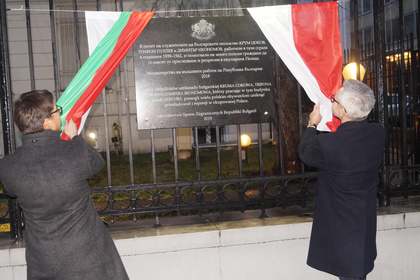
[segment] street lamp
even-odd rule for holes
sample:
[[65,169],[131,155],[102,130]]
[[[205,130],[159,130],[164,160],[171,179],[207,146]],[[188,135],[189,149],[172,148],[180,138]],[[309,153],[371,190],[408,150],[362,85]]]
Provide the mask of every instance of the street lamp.
[[96,149],[98,148],[97,137],[97,132],[93,130],[87,132],[88,142],[92,147]]
[[343,68],[342,74],[344,78],[344,80],[351,80],[349,79],[359,80],[363,81],[364,75],[365,77],[366,70],[362,64],[354,62],[352,62],[348,64]]
[[251,137],[250,136],[246,134],[242,134],[240,137],[241,153],[241,159],[247,161],[247,149],[252,143]]

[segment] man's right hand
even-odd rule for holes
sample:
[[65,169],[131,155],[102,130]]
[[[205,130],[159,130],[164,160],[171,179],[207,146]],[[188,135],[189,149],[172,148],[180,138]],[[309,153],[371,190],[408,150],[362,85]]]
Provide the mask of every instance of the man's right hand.
[[66,122],[63,132],[71,139],[75,136],[78,135],[78,129],[76,125],[73,120],[69,120],[71,121]]

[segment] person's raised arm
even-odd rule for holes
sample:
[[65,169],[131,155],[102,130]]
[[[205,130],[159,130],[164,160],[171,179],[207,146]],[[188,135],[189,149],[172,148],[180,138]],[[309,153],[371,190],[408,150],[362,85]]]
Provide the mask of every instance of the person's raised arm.
[[71,138],[71,141],[75,141],[79,142],[82,147],[86,162],[87,166],[87,172],[86,177],[88,178],[93,176],[100,171],[103,167],[105,163],[103,157],[95,150],[91,146],[86,143],[82,137],[77,134],[78,130],[76,125],[71,119],[65,126],[63,132]]
[[319,104],[315,104],[313,111],[310,114],[308,124],[302,136],[299,146],[299,157],[306,165],[319,168],[323,168],[322,167],[324,163],[324,160],[320,145],[318,140],[316,127],[319,123],[321,119]]

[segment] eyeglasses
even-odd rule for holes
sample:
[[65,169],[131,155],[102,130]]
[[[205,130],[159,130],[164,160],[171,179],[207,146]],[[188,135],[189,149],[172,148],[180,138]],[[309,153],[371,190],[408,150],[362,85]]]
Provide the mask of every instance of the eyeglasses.
[[330,99],[331,103],[336,103],[340,105],[344,110],[345,112],[346,110],[342,104],[336,100],[334,96],[333,95]]
[[56,105],[56,107],[57,109],[51,112],[50,112],[48,116],[50,117],[54,114],[58,112],[59,112],[60,117],[61,116],[63,112],[63,108],[60,106]]

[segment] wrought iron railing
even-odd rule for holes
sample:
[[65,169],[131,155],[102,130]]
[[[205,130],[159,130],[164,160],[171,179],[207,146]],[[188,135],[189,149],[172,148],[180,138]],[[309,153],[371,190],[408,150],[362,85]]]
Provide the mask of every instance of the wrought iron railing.
[[391,199],[395,197],[406,197],[414,195],[420,195],[420,165],[414,165],[410,166],[388,166],[384,168],[385,192],[387,205],[391,205]]
[[274,207],[280,207],[299,206],[306,209],[311,203],[314,195],[313,185],[316,180],[316,173],[307,173],[298,175],[244,178],[204,181],[197,181],[163,184],[137,185],[106,188],[94,188],[93,193],[100,215],[112,217],[129,215],[133,219],[150,215],[157,218],[162,215],[182,215],[201,214],[211,212],[215,212],[257,210],[261,210],[261,217],[265,216],[265,210]]

